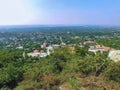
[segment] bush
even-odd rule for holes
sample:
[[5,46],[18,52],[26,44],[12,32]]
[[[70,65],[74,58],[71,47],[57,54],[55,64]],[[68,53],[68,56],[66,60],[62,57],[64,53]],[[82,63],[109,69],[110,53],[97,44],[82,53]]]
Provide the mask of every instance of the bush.
[[21,69],[15,67],[11,64],[9,64],[8,67],[1,68],[0,71],[0,84],[3,85],[7,85],[11,87],[14,87],[17,83],[18,81],[22,80],[23,73]]
[[111,80],[113,80],[120,83],[120,61],[116,63],[112,63],[106,70],[105,75]]
[[0,89],[1,90],[11,90],[7,87],[4,87]]

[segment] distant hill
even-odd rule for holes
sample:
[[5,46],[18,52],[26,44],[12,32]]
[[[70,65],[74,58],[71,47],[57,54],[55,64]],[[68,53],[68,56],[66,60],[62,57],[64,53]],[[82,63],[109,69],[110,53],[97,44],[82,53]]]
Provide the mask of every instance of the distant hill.
[[10,26],[0,26],[0,31],[10,32],[15,31],[42,31],[53,30],[51,31],[56,30],[77,30],[88,31],[86,30],[92,31],[90,30],[94,31],[93,30],[95,31],[98,30],[96,31],[101,30],[120,30],[120,26],[105,26],[91,25],[77,26],[78,25],[74,26],[71,26],[67,25],[69,26],[65,25],[12,25]]

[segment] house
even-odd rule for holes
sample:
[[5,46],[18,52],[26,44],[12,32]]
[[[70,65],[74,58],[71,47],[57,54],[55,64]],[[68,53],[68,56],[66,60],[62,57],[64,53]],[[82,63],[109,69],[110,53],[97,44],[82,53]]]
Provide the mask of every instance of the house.
[[104,48],[97,48],[93,46],[92,46],[87,50],[94,53],[96,54],[99,50],[102,54],[104,52]]
[[98,44],[94,41],[86,41],[82,43],[85,45],[94,45]]
[[66,43],[61,43],[60,45],[62,46],[66,46]]
[[17,47],[15,48],[17,49],[23,49],[23,46],[19,46]]
[[47,44],[48,43],[43,43],[41,46],[41,48],[46,48]]
[[40,53],[39,57],[40,56],[42,58],[47,57],[48,54],[46,53]]
[[37,57],[41,54],[38,52],[34,53],[36,52],[33,52],[26,54],[30,57]]
[[39,50],[35,49],[33,52],[26,54],[30,57],[41,57],[41,58],[45,57],[49,55],[53,52],[53,47],[51,46],[47,46],[49,47],[46,47],[47,52],[44,52],[44,50]]
[[100,51],[101,53],[106,52],[113,50],[116,50],[114,49],[113,48],[104,46],[97,45],[95,46],[89,46],[91,47],[87,50],[96,54],[96,52]]
[[35,50],[32,52],[37,53],[39,52],[39,50]]
[[108,57],[109,58],[114,61],[116,62],[120,61],[120,50],[113,50],[109,52]]
[[44,53],[44,50],[40,50],[40,53]]
[[51,45],[47,47],[46,46],[47,52],[48,56],[49,55],[54,52],[54,50],[52,46]]
[[33,52],[26,54],[30,57],[39,57],[43,58],[47,56],[47,53],[43,53],[37,52],[36,53]]
[[47,56],[47,53],[43,53],[45,52],[42,50],[34,50],[33,52],[26,54],[30,57],[42,57],[42,58]]
[[46,50],[46,52],[43,51],[45,50],[39,50],[35,49],[33,52],[26,54],[30,57],[41,57],[42,58],[47,56],[54,52],[53,48],[50,44],[48,47],[46,47],[47,43],[43,43],[43,48],[47,49]]

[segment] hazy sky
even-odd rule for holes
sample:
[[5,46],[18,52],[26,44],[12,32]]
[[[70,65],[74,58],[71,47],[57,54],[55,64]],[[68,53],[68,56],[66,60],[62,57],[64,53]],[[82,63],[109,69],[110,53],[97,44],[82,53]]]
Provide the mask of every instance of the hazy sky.
[[95,25],[120,25],[120,0],[0,0],[0,25],[20,25],[35,24],[46,25],[44,24],[55,25]]

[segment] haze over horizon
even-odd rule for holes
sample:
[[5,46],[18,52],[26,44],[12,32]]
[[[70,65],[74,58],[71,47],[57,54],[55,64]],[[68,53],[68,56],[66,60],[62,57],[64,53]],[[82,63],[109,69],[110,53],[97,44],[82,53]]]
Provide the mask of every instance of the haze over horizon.
[[0,25],[120,25],[120,0],[80,0],[0,0]]

